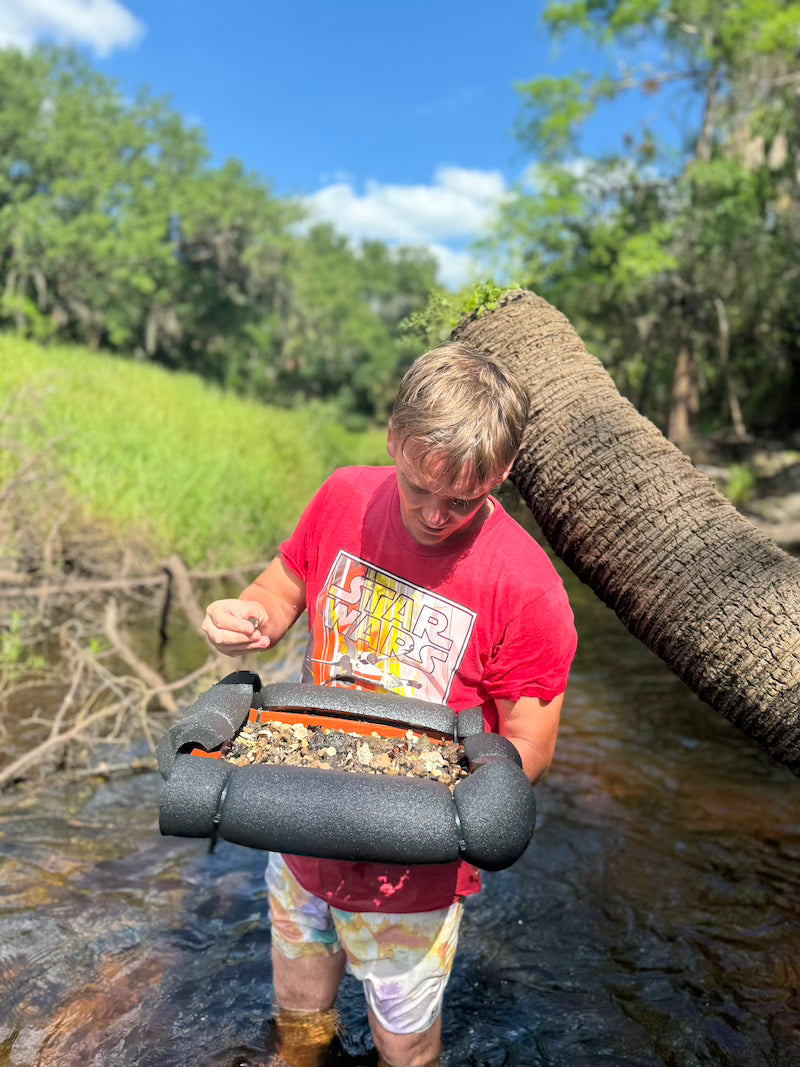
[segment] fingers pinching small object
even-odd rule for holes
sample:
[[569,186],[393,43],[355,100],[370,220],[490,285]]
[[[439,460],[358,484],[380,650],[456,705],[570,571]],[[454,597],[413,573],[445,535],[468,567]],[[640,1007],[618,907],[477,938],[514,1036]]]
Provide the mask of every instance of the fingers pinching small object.
[[258,619],[254,617],[248,617],[248,621],[252,624],[255,633],[260,631],[260,625]]

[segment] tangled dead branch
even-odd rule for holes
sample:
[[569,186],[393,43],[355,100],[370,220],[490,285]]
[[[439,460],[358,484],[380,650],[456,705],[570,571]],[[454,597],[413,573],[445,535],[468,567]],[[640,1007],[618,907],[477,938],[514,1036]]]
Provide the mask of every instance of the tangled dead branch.
[[[256,669],[271,682],[297,678],[303,640],[302,630],[290,638],[280,657],[268,666],[209,654],[198,639],[198,665],[171,680],[136,651],[130,629],[133,623],[140,633],[143,623],[138,605],[109,598],[99,614],[72,615],[47,630],[37,632],[19,616],[4,655],[0,655],[0,726],[4,752],[0,764],[0,790],[37,784],[57,773],[59,779],[155,770],[155,748],[161,735],[198,695],[225,674],[241,666]],[[159,610],[150,611],[150,627],[157,625]]]

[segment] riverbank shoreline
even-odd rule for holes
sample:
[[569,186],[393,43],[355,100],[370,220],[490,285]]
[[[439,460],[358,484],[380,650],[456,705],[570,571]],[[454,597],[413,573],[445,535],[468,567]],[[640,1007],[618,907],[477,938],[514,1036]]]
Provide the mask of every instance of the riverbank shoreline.
[[732,502],[738,511],[781,548],[794,554],[800,553],[800,440],[787,442],[753,437],[744,439],[717,437],[700,442],[692,457],[695,467],[709,478],[718,490]]
[[[32,592],[41,584],[57,587],[60,583],[74,585],[93,580],[135,584],[137,580],[163,568],[163,554],[140,530],[126,537],[105,520],[90,520],[46,526],[44,521],[33,522],[28,494],[12,495],[5,518],[8,531],[6,557],[0,561],[0,596],[11,609],[25,611]],[[800,442],[787,443],[756,438],[723,443],[712,439],[701,441],[690,456],[693,463],[739,511],[778,546],[794,554],[800,552]],[[264,557],[259,561],[240,559],[227,568],[228,573],[255,574],[264,566]],[[13,552],[15,541],[20,552]]]

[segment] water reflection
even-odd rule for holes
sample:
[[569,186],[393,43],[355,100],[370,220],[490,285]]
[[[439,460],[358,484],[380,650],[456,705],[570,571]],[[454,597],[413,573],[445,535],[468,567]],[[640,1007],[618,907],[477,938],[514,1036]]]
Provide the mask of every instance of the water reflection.
[[[537,794],[540,820],[532,846],[512,869],[487,876],[485,893],[469,902],[446,1006],[444,1064],[453,1067],[595,1067],[729,1065],[739,1067],[794,1067],[800,1055],[800,783],[695,697],[662,664],[633,639],[584,586],[568,577],[581,639],[554,769]],[[0,814],[0,1066],[253,1067],[273,1061],[267,1049],[271,992],[263,854],[223,842],[209,855],[206,842],[159,837],[157,829],[158,780],[145,775],[96,787],[85,783],[23,800],[6,799]],[[347,979],[340,998],[346,1055],[332,1053],[328,1064],[373,1064],[360,986]]]

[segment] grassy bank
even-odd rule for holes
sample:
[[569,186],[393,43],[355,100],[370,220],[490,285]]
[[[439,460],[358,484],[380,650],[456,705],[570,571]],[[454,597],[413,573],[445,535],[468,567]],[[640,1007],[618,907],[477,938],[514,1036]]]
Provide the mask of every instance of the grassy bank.
[[334,467],[354,463],[387,463],[384,432],[377,430],[355,433],[344,430],[333,412],[320,406],[285,412],[224,393],[190,375],[172,373],[151,365],[64,347],[44,348],[8,335],[0,335],[0,408],[10,403],[0,435],[7,440],[5,450],[0,443],[0,487],[18,469],[23,455],[29,457],[52,441],[59,442],[49,463],[57,465],[57,488],[48,487],[53,514],[67,512],[69,522],[106,524],[113,535],[144,540],[157,553],[178,552],[191,565],[221,566],[263,558],[294,525],[311,493]]

